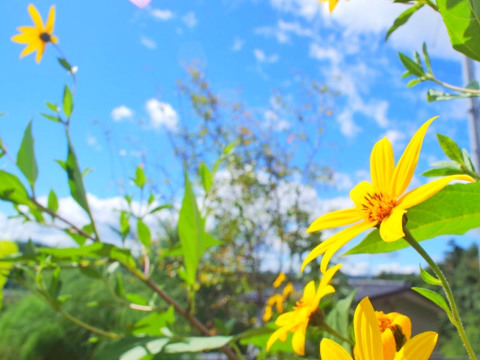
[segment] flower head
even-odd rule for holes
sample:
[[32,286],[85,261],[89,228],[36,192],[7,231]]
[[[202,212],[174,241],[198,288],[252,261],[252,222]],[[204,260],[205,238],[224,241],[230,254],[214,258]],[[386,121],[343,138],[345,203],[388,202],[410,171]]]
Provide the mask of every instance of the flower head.
[[[438,334],[431,331],[422,333],[408,340],[401,349],[397,352],[395,341],[390,341],[384,342],[377,316],[367,296],[360,302],[355,311],[354,320],[354,330],[356,342],[354,350],[354,360],[428,360],[436,344]],[[324,338],[321,342],[320,347],[321,358],[331,360],[353,360],[352,356],[341,346],[332,340]],[[385,332],[391,332],[391,328],[386,328]]]
[[329,3],[329,11],[332,12],[333,12],[333,11],[337,4],[338,0],[319,0],[319,3],[328,1]]
[[453,175],[440,178],[410,191],[405,192],[414,174],[423,140],[428,127],[437,118],[435,117],[426,122],[419,128],[410,141],[396,166],[395,167],[392,145],[388,139],[384,138],[376,143],[372,150],[370,162],[371,183],[363,180],[351,190],[350,195],[355,207],[348,209],[335,211],[325,214],[314,221],[306,231],[309,233],[346,225],[350,225],[320,244],[309,253],[302,264],[302,271],[307,264],[324,253],[321,263],[321,272],[325,271],[332,256],[349,241],[364,231],[374,227],[379,227],[380,235],[385,242],[393,242],[405,236],[403,229],[403,217],[407,209],[424,201],[434,195],[455,179],[473,182],[472,177],[465,175]]
[[297,302],[292,311],[283,314],[278,317],[275,323],[279,327],[270,337],[267,343],[267,352],[277,340],[285,342],[289,332],[293,332],[292,344],[294,351],[303,356],[305,352],[305,342],[306,330],[312,316],[317,312],[320,301],[325,295],[335,292],[335,289],[329,284],[332,278],[341,266],[340,263],[327,271],[323,276],[317,289],[315,287],[315,281],[310,281],[306,286],[302,298]]
[[55,6],[51,6],[49,12],[46,24],[44,25],[43,21],[38,11],[32,3],[28,7],[28,11],[33,22],[34,26],[22,26],[17,29],[20,33],[12,37],[11,40],[15,42],[27,45],[20,55],[21,58],[37,50],[36,57],[36,62],[39,63],[43,55],[47,43],[50,42],[57,44],[58,38],[53,34],[55,18]]
[[276,279],[274,281],[273,286],[274,288],[278,288],[286,279],[286,276],[284,272],[280,272]]

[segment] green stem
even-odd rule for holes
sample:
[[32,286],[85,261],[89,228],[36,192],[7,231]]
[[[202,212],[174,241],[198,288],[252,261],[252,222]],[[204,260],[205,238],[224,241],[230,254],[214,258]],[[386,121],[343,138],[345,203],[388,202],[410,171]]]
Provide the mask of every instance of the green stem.
[[456,91],[461,93],[465,93],[469,94],[473,96],[480,96],[480,90],[472,89],[461,87],[455,86],[437,79],[432,75],[427,75],[427,79],[432,81],[445,88]]
[[445,276],[439,267],[423,248],[414,238],[404,225],[404,232],[405,234],[404,238],[407,242],[410,245],[419,253],[431,268],[441,282],[443,288],[446,294],[450,306],[452,322],[455,326],[469,356],[470,360],[476,360],[475,354],[469,341],[462,323],[454,297],[450,286]]
[[353,341],[345,337],[339,333],[334,329],[324,322],[320,327],[321,328],[327,332],[343,341],[348,343],[350,346],[354,347],[354,345],[355,345]]

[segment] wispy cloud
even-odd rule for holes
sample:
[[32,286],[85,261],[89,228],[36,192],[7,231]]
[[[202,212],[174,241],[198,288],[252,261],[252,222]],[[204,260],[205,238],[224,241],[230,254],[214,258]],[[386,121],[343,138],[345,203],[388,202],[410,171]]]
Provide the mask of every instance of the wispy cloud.
[[172,11],[165,9],[166,10],[158,9],[152,9],[150,13],[156,19],[162,21],[166,21],[171,19],[174,17],[174,13]]
[[293,22],[287,22],[282,20],[278,20],[276,26],[267,26],[259,27],[254,30],[255,33],[261,35],[268,37],[273,37],[280,43],[289,43],[291,39],[292,34],[297,36],[304,37],[313,37],[313,33],[311,29],[303,26],[297,21]]
[[193,27],[197,26],[198,22],[197,18],[194,12],[192,11],[190,11],[182,17],[182,19],[185,25],[190,28],[195,28]]
[[111,116],[114,121],[120,121],[131,118],[133,116],[133,112],[131,109],[124,105],[120,105],[112,110],[111,112]]
[[153,39],[143,36],[142,36],[140,41],[142,45],[150,49],[155,49],[157,48],[157,44]]
[[245,40],[239,38],[235,38],[233,44],[231,48],[231,50],[235,52],[240,51],[243,47],[245,43]]
[[151,126],[156,129],[163,127],[171,131],[177,131],[178,127],[179,118],[176,112],[170,104],[162,102],[154,98],[152,98],[146,102],[146,109],[151,121]]
[[274,63],[278,61],[280,59],[279,58],[278,54],[276,54],[266,55],[264,51],[260,49],[254,49],[253,54],[254,52],[254,56],[258,62],[265,63]]

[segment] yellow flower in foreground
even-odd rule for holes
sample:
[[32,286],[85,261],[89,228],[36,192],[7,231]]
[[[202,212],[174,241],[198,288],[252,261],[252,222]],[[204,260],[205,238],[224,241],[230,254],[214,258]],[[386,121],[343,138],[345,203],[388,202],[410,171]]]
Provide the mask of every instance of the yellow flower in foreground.
[[53,34],[55,18],[55,6],[51,6],[49,12],[46,24],[44,24],[38,10],[31,3],[28,7],[28,11],[35,26],[22,26],[17,29],[20,33],[12,37],[11,40],[15,42],[27,45],[20,55],[21,58],[37,50],[36,57],[36,62],[39,63],[43,55],[47,43],[51,42],[56,44],[58,41],[57,37]]
[[389,347],[392,342],[396,344],[395,350],[399,350],[411,337],[411,320],[406,316],[397,312],[385,313],[381,311],[375,311],[376,316],[381,334],[384,351],[384,356],[390,350]]
[[329,3],[329,8],[330,12],[332,12],[336,6],[338,1],[339,0],[319,0],[319,3],[328,1]]
[[335,289],[329,284],[332,278],[341,266],[340,263],[327,271],[323,276],[317,289],[315,289],[315,282],[311,281],[307,284],[304,290],[303,297],[298,301],[294,307],[293,311],[282,314],[276,320],[275,324],[280,327],[270,337],[267,343],[267,352],[277,340],[285,342],[289,332],[293,332],[292,345],[295,352],[301,355],[305,354],[305,340],[306,330],[311,317],[317,310],[321,299],[326,295],[335,292]]
[[324,253],[321,263],[321,272],[325,271],[332,256],[349,241],[367,229],[379,226],[380,236],[385,242],[392,242],[404,237],[403,224],[403,217],[407,209],[426,200],[441,190],[449,183],[454,180],[474,181],[470,176],[462,175],[456,175],[446,176],[421,186],[404,194],[414,174],[423,140],[428,127],[436,117],[426,122],[419,128],[410,141],[396,166],[395,167],[392,145],[388,139],[384,138],[376,143],[372,150],[370,162],[371,183],[364,181],[355,186],[349,194],[355,206],[350,209],[340,210],[325,214],[314,221],[306,231],[309,233],[346,225],[352,225],[342,230],[320,244],[309,253],[302,264],[302,271],[307,264]]
[[[355,360],[428,360],[437,342],[438,334],[431,331],[422,333],[414,337],[406,342],[399,352],[396,351],[396,346],[395,342],[383,343],[378,321],[373,308],[367,296],[360,302],[355,311],[354,320],[354,330],[356,342],[354,350]],[[324,338],[321,342],[320,347],[320,352],[322,360],[353,360],[352,356],[341,346],[332,340]],[[390,333],[390,328],[386,330]]]

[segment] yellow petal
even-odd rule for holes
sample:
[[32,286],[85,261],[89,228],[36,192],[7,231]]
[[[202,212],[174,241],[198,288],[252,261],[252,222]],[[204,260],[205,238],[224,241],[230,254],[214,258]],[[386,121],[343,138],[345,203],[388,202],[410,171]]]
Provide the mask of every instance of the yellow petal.
[[42,41],[41,40],[36,54],[36,58],[35,58],[37,63],[40,63],[42,57],[45,50],[45,43]]
[[436,194],[452,181],[455,180],[459,180],[471,182],[475,182],[474,179],[467,175],[453,175],[447,176],[437,179],[429,183],[423,185],[415,189],[410,191],[400,198],[396,203],[403,208],[407,209],[420,203],[426,200]]
[[409,317],[397,312],[394,312],[384,315],[391,320],[392,325],[399,325],[402,330],[402,332],[406,338],[407,342],[410,339],[411,335],[411,321]]
[[28,44],[27,45],[23,50],[20,55],[20,58],[22,58],[27,55],[28,55],[36,50],[38,50],[39,49],[41,45],[41,41],[36,41]]
[[308,322],[306,322],[306,323],[298,328],[294,333],[292,339],[292,346],[294,351],[298,354],[303,356],[305,353],[305,340],[306,330]]
[[274,288],[278,288],[286,279],[285,273],[284,272],[280,272],[276,279],[274,280],[273,285]]
[[322,360],[352,360],[352,358],[348,352],[341,346],[335,342],[327,338],[323,338],[320,344],[320,352]]
[[394,335],[391,329],[387,328],[381,335],[381,338],[383,346],[383,352],[384,360],[393,360],[396,354],[396,344]]
[[52,5],[49,10],[49,12],[45,28],[45,32],[52,34],[54,29],[55,15],[55,7],[56,6]]
[[284,327],[280,327],[282,328],[277,329],[270,337],[267,342],[267,351],[269,351],[272,345],[278,340],[285,342],[286,338],[286,334],[288,333],[289,329]]
[[29,43],[34,41],[38,41],[39,37],[39,34],[36,28],[30,27],[19,27],[18,30],[22,33],[12,36],[11,40],[15,42],[24,44]]
[[373,194],[374,190],[373,185],[365,181],[362,181],[353,188],[350,192],[350,197],[354,203],[357,208],[361,208],[365,201],[365,199],[368,195],[369,194]]
[[302,299],[304,303],[312,303],[315,298],[316,291],[315,286],[315,282],[312,280],[305,286],[303,295]]
[[347,209],[334,211],[326,214],[318,218],[311,224],[307,230],[307,233],[310,233],[327,229],[332,228],[339,227],[351,224],[358,221],[362,219],[361,213],[357,209],[353,208],[351,209]]
[[58,39],[55,35],[51,35],[50,38],[52,43],[56,44],[58,43]]
[[329,0],[329,9],[330,13],[333,12],[333,11],[337,4],[338,0]]
[[373,148],[370,159],[370,168],[372,184],[376,193],[377,192],[388,193],[390,189],[390,184],[392,180],[392,176],[394,171],[394,158],[392,145],[387,138],[384,138],[377,142]]
[[[319,256],[327,251],[329,247],[333,246],[337,242],[341,241],[343,245],[344,244],[352,239],[364,230],[371,227],[376,224],[368,224],[363,222],[358,224],[353,225],[340,231],[328,239],[318,245],[309,253],[303,262],[301,269],[302,272],[306,265]],[[326,264],[325,269],[326,271]]]
[[400,159],[394,171],[392,180],[390,193],[395,198],[401,195],[407,188],[413,176],[417,164],[422,143],[428,127],[437,117],[434,117],[427,121],[419,128],[410,141]]
[[383,241],[388,242],[392,242],[400,239],[405,236],[403,229],[403,215],[407,212],[403,208],[395,207],[389,216],[381,222],[380,227],[380,235]]
[[293,311],[292,311],[280,315],[276,320],[275,323],[278,326],[284,326],[289,325],[294,326],[293,323],[296,319],[297,318],[297,314]]
[[363,222],[352,226],[344,230],[345,234],[333,244],[329,247],[322,258],[321,263],[321,272],[325,273],[326,270],[331,259],[336,252],[348,242],[354,238],[362,232],[375,226],[375,223],[367,222]]
[[33,4],[29,4],[28,9],[28,11],[36,28],[43,32],[44,28],[44,27],[42,19],[38,11],[34,5]]
[[428,360],[435,347],[439,335],[435,332],[429,331],[417,335],[407,342],[402,348],[395,358],[395,360]]
[[367,296],[365,297],[356,308],[354,316],[354,328],[356,343],[356,353],[359,357],[355,360],[383,360],[383,349],[380,332],[377,319],[372,306]]

